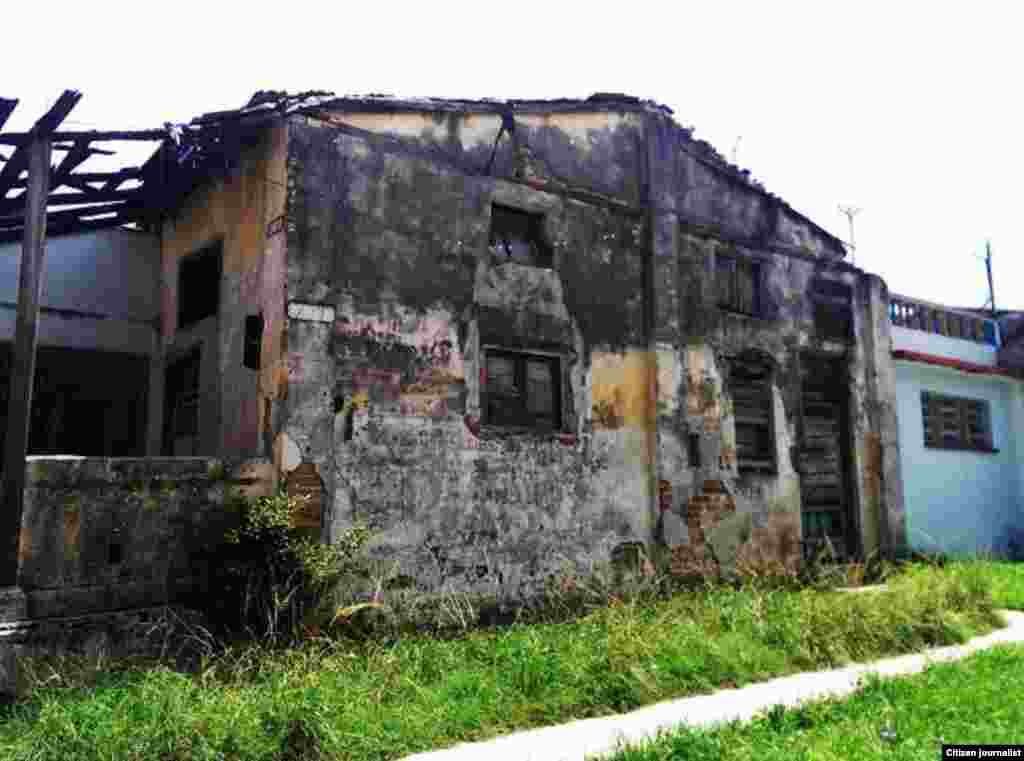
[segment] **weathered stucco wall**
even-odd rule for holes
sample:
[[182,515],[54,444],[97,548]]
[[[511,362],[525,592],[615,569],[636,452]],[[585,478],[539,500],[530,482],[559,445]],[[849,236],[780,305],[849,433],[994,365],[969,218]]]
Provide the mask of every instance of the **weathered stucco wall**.
[[[272,414],[285,388],[283,362],[285,285],[284,278],[284,237],[286,127],[282,125],[265,131],[259,141],[243,148],[238,165],[210,184],[196,189],[163,225],[161,260],[161,309],[162,343],[161,363],[154,371],[151,411],[150,454],[160,454],[163,412],[163,368],[202,344],[204,399],[213,396],[212,408],[205,410],[200,421],[201,454],[216,455],[226,452],[241,457],[267,453]],[[179,269],[181,259],[215,242],[222,241],[222,273],[219,310],[209,326],[202,322],[183,331],[177,326]],[[246,316],[262,314],[264,322],[260,371],[243,367]]]
[[[395,560],[395,572],[431,589],[447,584],[526,594],[568,559],[584,563],[608,560],[623,542],[705,545],[727,535],[780,556],[797,552],[805,471],[803,385],[814,361],[833,360],[843,412],[843,458],[854,552],[899,545],[902,514],[892,377],[885,369],[889,340],[882,282],[840,262],[841,244],[705,152],[665,115],[639,109],[588,113],[335,113],[290,121],[288,157],[288,399],[275,430],[275,460],[283,473],[315,473],[323,493],[324,533],[328,539],[355,521],[370,524],[377,556]],[[561,357],[563,423],[558,433],[514,433],[480,424],[483,356],[502,347]],[[739,473],[728,368],[751,357],[771,366],[775,473]],[[494,262],[488,248],[492,203],[540,213],[553,259],[549,268]],[[727,255],[757,261],[761,302],[756,317],[725,312],[716,302],[716,262]],[[823,334],[815,294],[822,283],[849,292],[850,335],[839,339]]]
[[28,598],[28,618],[67,616],[163,604],[182,598],[201,580],[201,568],[196,565],[194,554],[204,542],[224,533],[226,516],[223,507],[227,488],[242,482],[229,480],[220,461],[203,458],[95,458],[59,457],[28,457],[23,518],[19,554],[19,584]]
[[[314,463],[334,504],[328,506],[328,535],[356,521],[368,523],[375,536],[377,556],[396,560],[399,572],[432,589],[447,583],[525,594],[569,559],[606,559],[622,541],[644,541],[653,531],[653,395],[647,391],[653,368],[643,347],[641,223],[631,215],[490,177],[470,176],[445,162],[394,152],[364,136],[339,133],[326,125],[292,125],[289,175],[294,192],[289,209],[289,300],[331,306],[312,319],[289,322],[289,414],[278,449],[294,452],[284,471],[306,461]],[[491,345],[564,355],[563,426],[559,433],[509,434],[480,425],[481,352]],[[487,255],[492,202],[542,212],[556,262],[551,269],[492,263]],[[590,411],[594,404],[616,408],[593,426]]]

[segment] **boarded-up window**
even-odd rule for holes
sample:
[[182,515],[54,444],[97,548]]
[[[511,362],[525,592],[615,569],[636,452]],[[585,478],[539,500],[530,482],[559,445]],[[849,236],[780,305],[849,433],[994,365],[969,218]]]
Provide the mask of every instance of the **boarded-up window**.
[[491,254],[498,263],[511,262],[531,266],[551,268],[553,259],[551,248],[547,243],[543,231],[543,216],[504,206],[492,205],[490,244]]
[[730,390],[732,395],[735,427],[737,464],[741,472],[776,472],[776,460],[773,421],[773,396],[769,369],[744,364],[733,368],[730,380]]
[[486,357],[486,371],[484,388],[485,402],[485,423],[494,425],[555,430],[560,427],[560,403],[559,362],[558,358],[518,353],[488,351]]
[[922,414],[924,426],[924,442],[927,447],[936,448],[987,451],[993,450],[989,405],[986,401],[955,397],[926,392],[922,392]]
[[726,310],[754,316],[759,315],[759,292],[760,266],[758,262],[745,257],[726,254],[720,254],[715,256],[715,279],[717,294],[717,303],[719,307]]
[[852,320],[852,291],[849,285],[841,282],[823,278],[815,278],[811,283],[810,292],[811,300],[814,306],[814,319],[816,332],[822,338],[845,342],[853,337]]

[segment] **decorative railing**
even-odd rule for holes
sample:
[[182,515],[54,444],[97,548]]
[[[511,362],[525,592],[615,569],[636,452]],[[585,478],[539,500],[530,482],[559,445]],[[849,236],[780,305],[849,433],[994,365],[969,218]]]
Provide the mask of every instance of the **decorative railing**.
[[890,317],[892,324],[908,328],[945,336],[996,346],[1000,345],[997,323],[993,320],[968,312],[961,311],[923,301],[896,295],[890,295]]

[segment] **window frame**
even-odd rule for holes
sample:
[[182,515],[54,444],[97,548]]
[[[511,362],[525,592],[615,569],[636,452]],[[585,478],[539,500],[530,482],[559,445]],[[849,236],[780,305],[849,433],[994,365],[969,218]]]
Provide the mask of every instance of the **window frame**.
[[[776,441],[774,392],[772,367],[734,359],[729,376],[729,389],[732,405],[732,413],[734,428],[737,471],[743,473],[777,474],[779,465],[778,447]],[[754,459],[741,457],[740,440],[740,426],[760,431],[756,435],[765,439],[766,445],[763,454],[768,456]],[[764,421],[747,418],[741,422],[740,406],[751,407],[750,400],[763,402],[762,414]],[[746,397],[741,403],[740,397]]]
[[[745,255],[737,251],[731,250],[727,252],[715,252],[715,304],[721,311],[757,318],[762,315],[763,299],[761,291],[761,280],[763,263],[757,258]],[[744,269],[750,272],[751,287],[750,306],[749,310],[743,308],[740,285],[740,274]],[[729,298],[722,298],[725,282],[725,278],[729,278]]]
[[847,343],[851,342],[854,336],[853,317],[853,288],[851,284],[833,278],[816,277],[810,281],[810,300],[813,305],[813,318],[816,332],[825,340]]
[[[219,314],[222,301],[223,261],[223,240],[217,240],[181,258],[178,264],[177,291],[177,330],[183,330]],[[191,304],[200,301],[204,304],[212,298],[213,309],[199,309]],[[204,289],[202,295],[198,297],[194,295],[197,289],[190,286],[197,281],[201,283],[200,287]],[[216,285],[204,281],[216,270]],[[187,291],[192,291],[190,300]],[[213,298],[215,287],[217,292]]]
[[[545,214],[529,211],[504,204],[492,202],[489,235],[489,249],[493,261],[499,264],[512,263],[520,265],[549,269],[554,268],[554,252],[544,236]],[[513,237],[522,240],[530,249],[529,261],[524,262],[521,258],[514,258],[509,244]],[[504,220],[507,227],[503,232],[497,229],[497,220]],[[500,241],[505,243],[505,254],[497,253]],[[511,229],[515,225],[521,225],[522,229],[515,231]]]
[[[921,390],[922,440],[925,448],[955,451],[970,451],[986,453],[996,453],[1000,451],[994,447],[991,412],[991,404],[988,400],[957,396],[950,394]],[[948,429],[943,426],[943,405],[948,409],[951,404],[955,409],[955,429],[957,436],[954,441],[948,441],[946,434]],[[977,435],[971,433],[972,413],[980,423],[982,442],[977,442]],[[936,424],[938,428],[937,434],[935,430]]]
[[[482,349],[482,367],[480,389],[480,406],[482,425],[509,431],[556,433],[564,431],[563,380],[564,356],[555,353],[514,349],[498,346],[487,346]],[[496,419],[492,412],[492,396],[495,392],[490,389],[489,360],[497,357],[512,359],[516,385],[524,391],[518,395],[521,400],[520,408],[513,418]],[[552,422],[550,426],[542,422],[544,417],[532,414],[529,410],[529,384],[527,380],[527,366],[530,361],[546,363],[550,369],[552,403],[551,412]]]

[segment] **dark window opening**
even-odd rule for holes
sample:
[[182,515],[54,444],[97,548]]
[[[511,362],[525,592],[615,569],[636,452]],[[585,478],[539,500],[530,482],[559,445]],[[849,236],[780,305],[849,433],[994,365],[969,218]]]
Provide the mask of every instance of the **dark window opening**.
[[543,230],[544,216],[498,205],[492,205],[490,245],[492,255],[498,263],[511,262],[524,265],[548,268],[552,267],[553,259],[552,251],[545,238]]
[[853,336],[852,313],[852,290],[850,286],[841,282],[816,277],[811,284],[811,298],[814,308],[814,319],[816,330],[820,337],[840,341],[849,341]]
[[108,563],[111,565],[116,565],[123,562],[123,547],[119,542],[113,541],[108,545]]
[[199,427],[199,406],[200,350],[194,350],[190,354],[167,367],[165,397],[166,401],[164,450],[167,456],[185,456],[198,454]]
[[922,392],[922,414],[924,426],[924,442],[926,447],[949,449],[983,451],[993,451],[992,435],[989,405],[986,401],[954,397],[926,392]]
[[485,423],[495,425],[514,427],[524,427],[548,430],[558,430],[561,425],[559,360],[553,357],[507,352],[488,352],[486,356],[486,369],[484,389],[485,399]]
[[693,433],[688,435],[688,463],[690,468],[700,468],[702,464],[700,446],[701,438],[699,434]]
[[759,285],[760,277],[760,263],[749,258],[726,254],[715,256],[717,303],[720,309],[753,316],[757,316],[760,311]]
[[262,314],[247,316],[245,322],[245,332],[243,366],[250,369],[256,370],[260,369],[262,339],[263,337],[264,322]]
[[219,308],[220,290],[222,271],[222,244],[218,242],[184,258],[180,261],[178,287],[178,327],[182,328],[217,314]]
[[770,373],[767,368],[743,366],[732,369],[730,384],[735,424],[737,464],[740,472],[760,472],[773,473],[777,470],[773,422],[773,399]]

